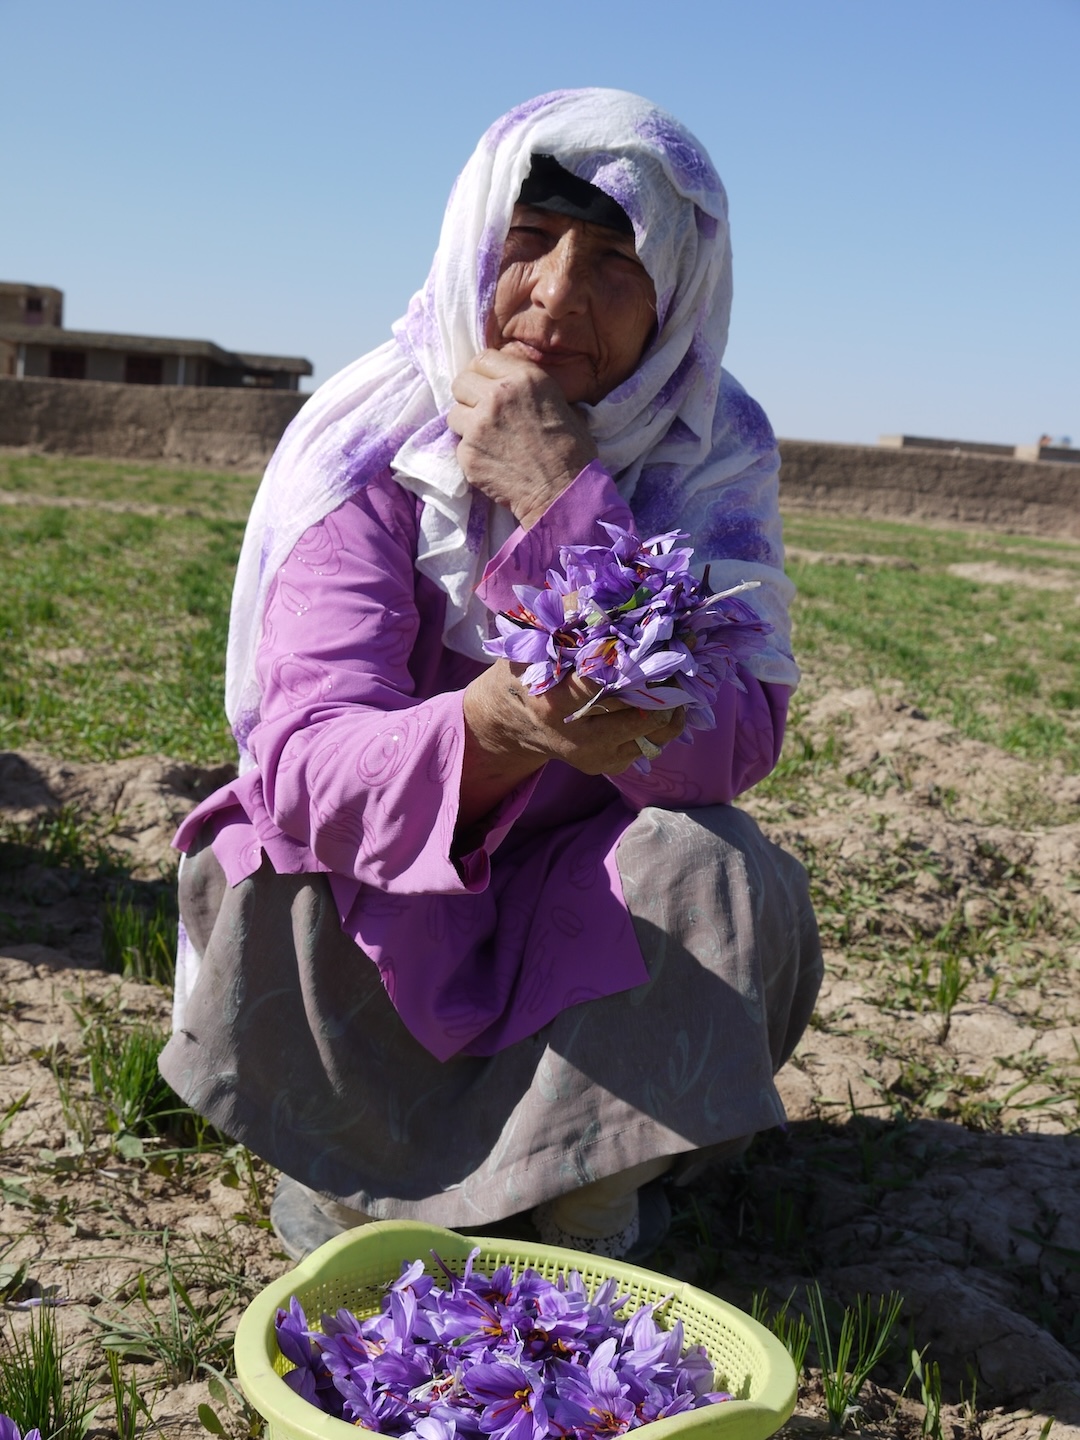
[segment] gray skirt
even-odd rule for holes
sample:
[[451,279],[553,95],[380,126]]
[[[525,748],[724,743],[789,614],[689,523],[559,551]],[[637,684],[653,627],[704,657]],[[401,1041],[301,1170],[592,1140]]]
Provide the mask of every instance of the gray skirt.
[[572,1007],[535,1035],[490,1056],[437,1060],[406,1031],[384,990],[376,968],[341,931],[328,883],[322,875],[277,875],[265,860],[260,870],[231,889],[208,844],[192,852],[181,869],[181,915],[201,964],[180,1025],[161,1056],[161,1072],[184,1101],[279,1169],[341,1203],[379,1218],[411,1218],[459,1228],[495,1221],[658,1156],[673,1156],[685,1171],[703,1151],[724,1150],[785,1118],[772,1076],[791,1054],[810,1017],[823,969],[805,873],[797,861],[767,840],[746,813],[715,805],[685,812],[646,808],[627,827],[616,854],[624,891],[650,979],[632,990]]

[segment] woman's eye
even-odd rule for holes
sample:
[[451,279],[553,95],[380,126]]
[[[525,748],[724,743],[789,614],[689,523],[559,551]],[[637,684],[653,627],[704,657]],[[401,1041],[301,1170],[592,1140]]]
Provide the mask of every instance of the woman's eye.
[[514,226],[509,230],[504,247],[504,257],[535,258],[546,252],[550,245],[549,239],[544,231],[536,227]]

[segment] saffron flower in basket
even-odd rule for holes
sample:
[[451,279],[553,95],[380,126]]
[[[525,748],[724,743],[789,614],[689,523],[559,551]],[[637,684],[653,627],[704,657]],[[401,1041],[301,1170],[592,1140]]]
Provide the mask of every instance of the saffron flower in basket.
[[723,682],[744,690],[736,665],[764,648],[772,627],[738,596],[758,586],[753,580],[714,595],[708,589],[708,569],[700,582],[691,571],[692,548],[677,545],[688,537],[677,530],[645,541],[613,524],[600,522],[612,538],[612,546],[563,546],[560,551],[561,570],[549,570],[544,588],[514,586],[520,605],[495,617],[499,636],[485,643],[486,652],[527,666],[521,678],[533,696],[544,693],[572,672],[597,683],[597,694],[569,719],[581,718],[602,695],[611,695],[641,709],[663,709],[686,705],[688,727],[710,730],[714,725],[713,707]]
[[404,1265],[399,1279],[390,1285],[380,1313],[362,1321],[346,1310],[322,1317],[322,1332],[311,1329],[296,1296],[275,1317],[280,1352],[296,1367],[283,1377],[293,1390],[325,1413],[385,1435],[431,1440],[542,1440],[548,1436],[600,1440],[663,1418],[732,1398],[714,1387],[713,1367],[703,1347],[685,1349],[682,1322],[665,1331],[654,1318],[661,1305],[644,1305],[627,1319],[618,1318],[626,1297],[618,1297],[614,1278],[603,1283],[591,1300],[577,1271],[552,1283],[528,1267],[515,1281],[508,1265],[489,1277],[473,1269],[478,1247],[469,1255],[462,1277],[455,1276],[434,1256],[447,1275],[448,1287],[439,1289],[420,1260]]

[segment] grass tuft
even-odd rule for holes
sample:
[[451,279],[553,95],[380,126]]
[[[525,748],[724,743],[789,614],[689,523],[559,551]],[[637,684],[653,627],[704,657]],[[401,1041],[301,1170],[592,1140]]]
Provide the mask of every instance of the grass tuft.
[[102,1345],[130,1361],[146,1361],[161,1365],[170,1383],[179,1384],[201,1377],[231,1373],[234,1320],[238,1301],[244,1294],[241,1281],[229,1273],[218,1277],[215,1293],[195,1290],[182,1274],[171,1253],[169,1231],[163,1233],[160,1287],[165,1291],[160,1301],[153,1292],[151,1278],[145,1272],[139,1275],[131,1302],[115,1314],[101,1316],[95,1312],[89,1316],[103,1332]]
[[794,1292],[776,1309],[771,1309],[767,1290],[753,1293],[750,1315],[771,1331],[785,1347],[791,1356],[798,1378],[802,1377],[806,1367],[806,1359],[812,1330],[807,1319],[797,1312],[791,1310]]
[[903,1305],[902,1297],[894,1293],[887,1298],[878,1296],[876,1308],[870,1296],[857,1296],[854,1309],[846,1306],[835,1334],[827,1316],[825,1302],[817,1282],[806,1288],[813,1340],[818,1353],[827,1413],[834,1433],[840,1433],[848,1425],[854,1425],[861,1410],[859,1399],[863,1386],[886,1352]]
[[52,1307],[42,1305],[31,1313],[25,1333],[21,1333],[13,1324],[9,1327],[6,1350],[0,1369],[0,1414],[6,1414],[23,1432],[38,1427],[44,1440],[83,1440],[93,1409],[90,1403],[91,1376],[84,1367],[72,1373],[70,1365],[70,1351],[64,1346]]
[[174,981],[177,938],[176,904],[171,892],[158,895],[149,907],[138,902],[129,887],[125,887],[112,899],[106,902],[103,915],[104,969],[124,977],[170,987]]
[[108,832],[86,818],[75,806],[66,805],[38,815],[23,823],[0,818],[0,869],[14,870],[30,858],[39,865],[91,872],[103,875],[122,874],[122,864],[107,842]]
[[166,1133],[181,1103],[157,1070],[157,1061],[167,1038],[150,1027],[138,1025],[129,1029],[93,1024],[84,1030],[84,1042],[93,1092],[104,1104],[107,1130],[114,1135],[158,1136]]
[[119,1358],[115,1351],[107,1350],[106,1356],[113,1401],[117,1440],[142,1440],[154,1425],[151,1407],[140,1393],[137,1378],[131,1371],[126,1380],[122,1376]]

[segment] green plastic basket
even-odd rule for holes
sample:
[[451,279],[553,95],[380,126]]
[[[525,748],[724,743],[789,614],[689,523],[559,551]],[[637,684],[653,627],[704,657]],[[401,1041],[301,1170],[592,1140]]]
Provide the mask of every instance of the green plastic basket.
[[488,1272],[509,1263],[517,1274],[530,1265],[546,1279],[577,1269],[590,1293],[611,1275],[618,1279],[620,1293],[629,1295],[626,1311],[673,1296],[658,1318],[667,1325],[682,1319],[688,1344],[704,1344],[716,1367],[717,1385],[738,1398],[639,1427],[649,1440],[677,1434],[723,1435],[726,1440],[764,1440],[776,1432],[794,1409],[797,1377],[788,1351],[771,1333],[738,1309],[701,1290],[630,1264],[554,1247],[467,1235],[411,1221],[376,1222],[346,1233],[325,1244],[256,1297],[243,1314],[234,1340],[238,1379],[251,1405],[266,1419],[266,1440],[343,1440],[357,1435],[356,1427],[324,1414],[294,1393],[281,1377],[292,1367],[278,1349],[274,1329],[275,1314],[295,1293],[313,1326],[321,1315],[345,1306],[360,1318],[379,1311],[385,1285],[399,1276],[402,1263],[423,1259],[431,1273],[430,1252],[434,1249],[452,1272],[462,1274],[470,1250],[479,1245],[477,1267]]

